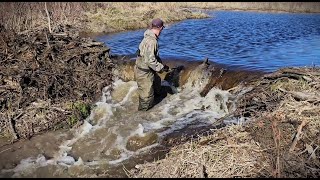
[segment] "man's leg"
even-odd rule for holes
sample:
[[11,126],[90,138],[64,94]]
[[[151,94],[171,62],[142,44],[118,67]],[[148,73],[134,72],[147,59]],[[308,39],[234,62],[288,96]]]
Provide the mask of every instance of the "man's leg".
[[137,70],[136,77],[136,79],[138,87],[139,101],[139,105],[138,110],[146,111],[152,107],[154,99],[153,80],[153,73],[148,73]]

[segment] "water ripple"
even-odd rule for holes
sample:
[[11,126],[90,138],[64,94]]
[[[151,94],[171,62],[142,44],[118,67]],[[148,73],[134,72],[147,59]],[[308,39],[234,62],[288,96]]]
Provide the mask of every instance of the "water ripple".
[[[235,68],[240,67],[245,69],[265,71],[273,71],[279,68],[289,66],[320,66],[320,14],[308,14],[274,13],[243,12],[221,11],[212,11],[208,13],[213,17],[205,19],[195,20],[191,19],[170,25],[163,31],[159,41],[160,51],[160,55],[163,59],[174,57],[187,60],[202,60],[206,57],[213,61],[218,62],[224,65]],[[144,29],[142,30],[125,32],[116,34],[95,37],[97,40],[105,42],[107,46],[111,47],[111,53],[115,54],[126,55],[134,54],[139,44],[143,37]]]

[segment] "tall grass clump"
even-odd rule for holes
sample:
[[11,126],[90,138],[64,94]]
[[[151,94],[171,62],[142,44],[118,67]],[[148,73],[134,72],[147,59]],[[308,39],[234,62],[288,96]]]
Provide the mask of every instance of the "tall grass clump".
[[117,31],[130,30],[149,27],[148,26],[153,18],[161,18],[166,23],[170,23],[178,21],[185,19],[194,18],[205,18],[209,16],[199,11],[191,11],[181,7],[181,3],[171,2],[112,2],[106,2],[107,9],[100,9],[96,12],[87,12],[86,14],[89,20],[88,27],[90,27],[92,31],[97,32],[113,32]]
[[320,11],[320,3],[318,2],[185,2],[182,6],[192,8],[214,9],[225,10],[237,10],[256,11],[281,12],[302,13],[319,13]]

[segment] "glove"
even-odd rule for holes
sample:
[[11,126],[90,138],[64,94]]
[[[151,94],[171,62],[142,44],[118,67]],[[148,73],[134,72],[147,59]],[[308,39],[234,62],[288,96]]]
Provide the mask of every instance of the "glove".
[[181,65],[175,68],[179,71],[179,72],[185,68],[183,67],[185,66]]
[[164,64],[163,71],[168,72],[169,70],[169,66],[165,65]]

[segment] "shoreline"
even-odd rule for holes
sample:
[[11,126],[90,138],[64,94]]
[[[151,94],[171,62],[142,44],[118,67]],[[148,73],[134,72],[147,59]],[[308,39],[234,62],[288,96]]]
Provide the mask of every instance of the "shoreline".
[[[199,19],[211,18],[215,18],[214,17],[210,17],[207,12],[208,11],[228,11],[243,12],[262,13],[277,13],[282,14],[280,13],[293,14],[320,14],[320,12],[296,12],[277,10],[269,10],[249,9],[232,9],[214,8],[184,8],[191,11],[195,10],[195,11],[204,13],[208,16]],[[140,30],[146,29],[148,27],[137,27],[139,28],[120,30],[110,30],[112,31],[107,30],[106,32],[96,31],[80,31],[80,32],[83,36],[88,37],[106,35],[110,35],[124,32]],[[166,24],[172,24],[185,20],[190,19],[194,19],[192,18],[186,18],[178,21],[174,21],[172,22],[170,21]],[[200,18],[195,18],[198,19]]]

